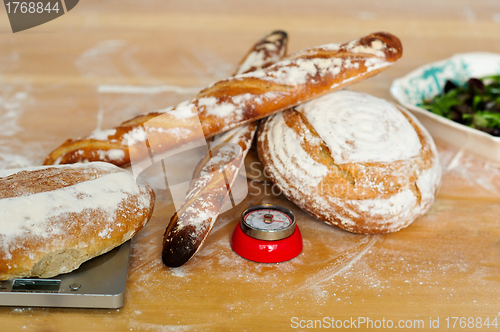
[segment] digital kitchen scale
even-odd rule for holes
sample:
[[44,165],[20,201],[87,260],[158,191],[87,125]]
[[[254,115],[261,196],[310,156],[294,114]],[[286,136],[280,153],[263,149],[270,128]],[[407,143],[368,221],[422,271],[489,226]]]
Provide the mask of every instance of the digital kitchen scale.
[[130,241],[127,242],[105,254],[94,258],[84,263],[76,270],[70,273],[46,279],[35,278],[15,279],[0,282],[0,306],[60,307],[91,308],[118,308],[123,307],[130,249]]

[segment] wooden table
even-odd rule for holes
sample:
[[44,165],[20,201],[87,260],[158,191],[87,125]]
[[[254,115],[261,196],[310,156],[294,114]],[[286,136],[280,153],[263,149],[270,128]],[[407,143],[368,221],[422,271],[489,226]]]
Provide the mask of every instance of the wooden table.
[[[128,278],[125,307],[118,309],[0,308],[0,331],[264,331],[311,330],[321,322],[323,329],[334,323],[361,330],[394,327],[447,330],[447,326],[474,331],[498,330],[500,323],[500,167],[463,155],[438,142],[444,176],[438,198],[429,212],[406,229],[394,234],[378,236],[354,235],[334,228],[311,218],[281,196],[273,195],[268,184],[251,183],[248,197],[235,208],[222,215],[203,249],[192,261],[178,269],[167,269],[160,260],[161,238],[174,208],[168,190],[157,190],[158,198],[152,221],[134,239]],[[290,36],[289,52],[331,42],[343,42],[377,31],[389,31],[400,37],[404,46],[404,58],[389,70],[351,88],[391,100],[389,89],[392,80],[425,63],[445,58],[455,53],[475,51],[500,52],[500,3],[486,0],[352,1],[219,1],[212,4],[201,1],[109,1],[86,0],[58,19],[30,30],[12,34],[5,11],[0,16],[0,169],[41,164],[46,154],[68,138],[87,134],[95,129],[110,127],[137,114],[167,107],[192,96],[200,89],[213,81],[230,75],[245,52],[262,35],[274,29],[284,29]],[[296,259],[280,264],[256,264],[242,259],[231,250],[229,240],[242,209],[262,201],[277,203],[291,208],[296,214],[304,239],[304,251]]]

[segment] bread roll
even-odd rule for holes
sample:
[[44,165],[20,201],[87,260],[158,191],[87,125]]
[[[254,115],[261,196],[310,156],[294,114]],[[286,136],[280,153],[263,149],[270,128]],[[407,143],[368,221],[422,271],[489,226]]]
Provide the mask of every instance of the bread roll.
[[354,233],[372,234],[395,232],[405,227],[427,211],[433,202],[440,182],[441,170],[435,145],[430,135],[409,112],[384,100],[365,94],[345,90],[332,93],[270,118],[259,129],[258,146],[259,156],[272,180],[287,198],[318,219]]
[[110,164],[98,163],[37,167],[19,170],[0,170],[0,280],[24,277],[50,277],[76,269],[85,261],[107,252],[128,240],[144,226],[151,216],[154,204],[154,193],[148,185],[140,180],[136,181],[130,173]]

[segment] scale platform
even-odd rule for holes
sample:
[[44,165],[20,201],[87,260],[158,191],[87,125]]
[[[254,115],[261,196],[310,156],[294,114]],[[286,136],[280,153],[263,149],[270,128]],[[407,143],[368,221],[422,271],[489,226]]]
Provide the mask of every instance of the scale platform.
[[123,307],[130,249],[130,241],[127,242],[105,254],[94,258],[84,263],[76,270],[70,273],[46,279],[35,278],[15,279],[0,282],[0,306],[60,307],[89,308],[118,308]]

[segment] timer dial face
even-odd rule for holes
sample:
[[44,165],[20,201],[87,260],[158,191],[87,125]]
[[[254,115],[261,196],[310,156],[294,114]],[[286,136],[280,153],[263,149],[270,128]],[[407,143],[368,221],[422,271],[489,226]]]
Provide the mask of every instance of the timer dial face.
[[295,230],[295,218],[292,212],[284,207],[269,204],[255,205],[243,212],[241,219],[241,227],[244,233],[249,236],[256,239],[272,241],[284,239],[292,235]]
[[269,209],[261,209],[250,212],[244,216],[244,222],[250,227],[254,229],[266,231],[277,230],[282,230],[287,228],[292,225],[292,221],[290,217],[284,213],[280,211]]

